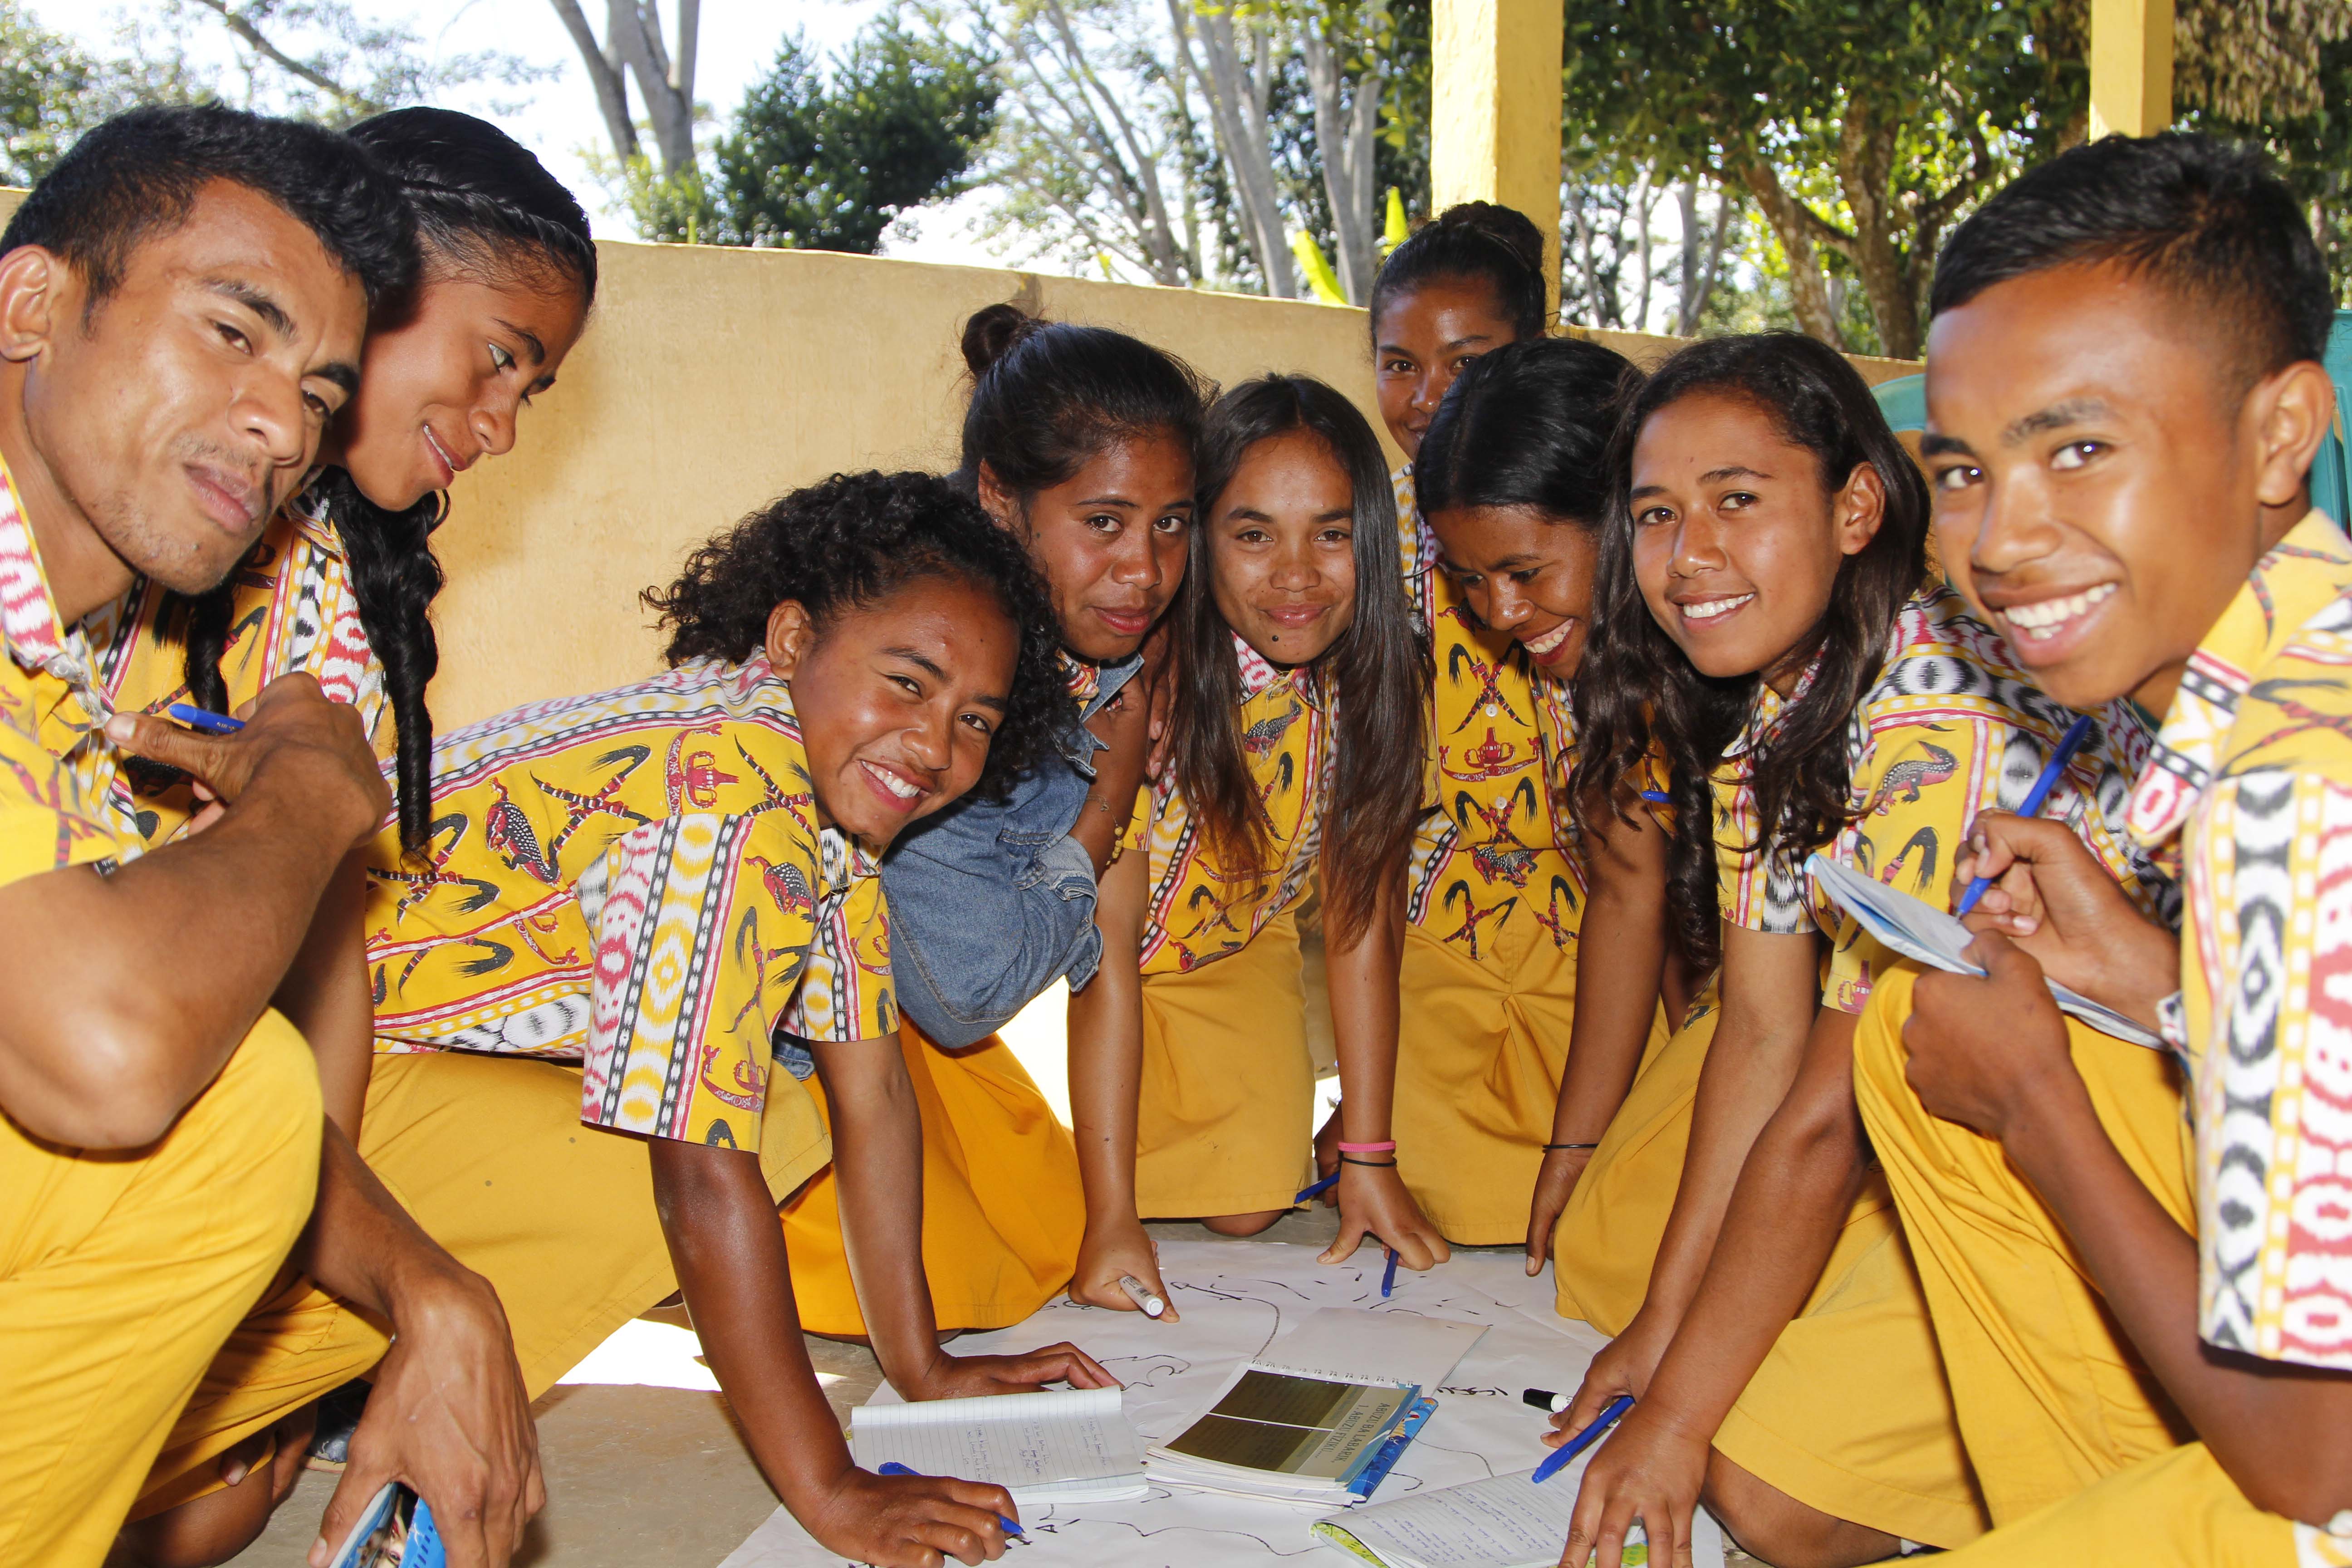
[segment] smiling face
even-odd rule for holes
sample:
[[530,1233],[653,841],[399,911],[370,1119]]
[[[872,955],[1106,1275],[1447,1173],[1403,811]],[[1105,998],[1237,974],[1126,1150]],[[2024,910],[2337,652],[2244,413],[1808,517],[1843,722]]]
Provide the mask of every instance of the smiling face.
[[404,511],[483,458],[501,456],[516,443],[519,414],[535,395],[547,389],[585,325],[586,312],[578,287],[553,268],[531,268],[495,282],[436,259],[427,268],[426,279],[396,318],[376,321],[366,341],[364,372],[358,395],[331,433],[326,457],[346,468],[367,499],[389,510]]
[[86,317],[87,281],[47,251],[27,246],[0,259],[0,347],[22,396],[0,426],[23,432],[7,454],[50,564],[60,607],[71,619],[123,590],[139,572],[180,593],[203,593],[222,580],[314,460],[325,425],[356,385],[366,310],[362,287],[331,258],[307,226],[262,195],[225,181],[199,190],[185,222],[141,242],[128,256],[118,288]]
[[1423,437],[1445,392],[1471,359],[1517,340],[1515,328],[1492,287],[1481,279],[1437,277],[1387,300],[1375,325],[1376,390],[1381,413],[1390,435],[1409,458],[1417,458]]
[[1116,662],[1133,655],[1181,584],[1193,510],[1193,462],[1190,446],[1169,433],[1114,441],[1087,459],[1071,479],[1023,500],[1002,488],[984,462],[980,472],[979,500],[999,523],[1020,531],[1034,563],[1048,583],[1064,647],[1080,658],[1097,663]]
[[1928,424],[1922,448],[1932,480],[1939,549],[1958,587],[2006,637],[2013,652],[2054,699],[2084,709],[2127,693],[2163,713],[2188,660],[2266,549],[2297,521],[2306,502],[2301,477],[2320,429],[2333,410],[2299,412],[2325,377],[2308,364],[2263,380],[2240,398],[2216,384],[2231,380],[2206,331],[2184,330],[2179,300],[2116,265],[2054,267],[2000,284],[1937,316],[1931,331]]
[[1864,463],[1830,487],[1812,452],[1790,441],[1765,412],[1745,398],[1695,392],[1652,414],[1643,424],[1633,452],[1631,500],[1635,574],[1654,617],[1702,673],[1715,679],[1760,673],[1785,697],[1802,673],[1798,658],[1826,611],[1843,561],[1869,544],[1884,514],[1885,491],[1875,470]]
[[1213,600],[1230,627],[1265,658],[1280,666],[1307,663],[1323,654],[1353,622],[1357,575],[1354,553],[1353,489],[1346,471],[1324,438],[1308,431],[1294,431],[1257,442],[1247,450],[1216,501],[1209,521]]
[[790,684],[806,750],[820,820],[851,834],[878,854],[907,825],[951,803],[975,786],[985,765],[990,743],[1006,711],[1019,649],[1018,627],[992,592],[961,579],[925,576],[910,580],[870,605],[842,610],[820,628],[795,600],[778,605],[770,620],[766,651],[776,672]]
[[1538,668],[1557,679],[1571,679],[1580,666],[1588,634],[1599,547],[1597,531],[1531,506],[1455,507],[1430,514],[1429,521],[1444,550],[1444,569],[1460,584],[1473,611],[1485,624],[1515,638]]

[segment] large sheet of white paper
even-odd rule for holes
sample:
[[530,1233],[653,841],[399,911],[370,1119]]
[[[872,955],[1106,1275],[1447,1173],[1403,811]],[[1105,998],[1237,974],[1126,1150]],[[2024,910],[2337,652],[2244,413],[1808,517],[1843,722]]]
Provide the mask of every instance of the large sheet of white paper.
[[[1370,1245],[1345,1266],[1319,1266],[1314,1247],[1205,1242],[1163,1243],[1161,1271],[1183,1321],[1172,1323],[1056,1301],[1015,1328],[957,1341],[960,1353],[1005,1352],[1067,1340],[1089,1351],[1125,1384],[1124,1412],[1146,1445],[1172,1437],[1240,1364],[1263,1354],[1279,1334],[1325,1307],[1350,1307],[1480,1325],[1488,1331],[1434,1393],[1440,1408],[1377,1492],[1374,1502],[1526,1470],[1546,1455],[1538,1440],[1549,1417],[1520,1402],[1525,1387],[1573,1390],[1604,1338],[1584,1325],[1557,1317],[1550,1271],[1529,1280],[1518,1254],[1460,1254],[1426,1275],[1400,1270],[1392,1300],[1379,1297],[1383,1253]],[[1284,1558],[1343,1564],[1347,1555],[1317,1541],[1309,1528],[1328,1508],[1153,1485],[1142,1500],[1042,1506],[1022,1510],[1031,1546],[1016,1549],[1024,1564],[1135,1568],[1250,1568]],[[819,1547],[781,1508],[720,1568],[837,1568],[845,1561]],[[1721,1535],[1703,1513],[1697,1523],[1698,1568],[1720,1568]]]

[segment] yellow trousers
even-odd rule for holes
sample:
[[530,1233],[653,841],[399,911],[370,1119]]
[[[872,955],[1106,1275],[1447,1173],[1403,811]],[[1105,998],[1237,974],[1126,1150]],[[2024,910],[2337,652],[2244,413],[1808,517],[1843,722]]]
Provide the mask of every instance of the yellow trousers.
[[1244,949],[1188,973],[1146,974],[1141,982],[1143,1037],[1136,1177],[1138,1213],[1145,1218],[1186,1218],[1287,1208],[1311,1176],[1315,1081],[1307,1041],[1298,938],[1292,914],[1270,921]]
[[[1072,1137],[1013,1053],[997,1036],[959,1052],[941,1051],[911,1021],[901,1025],[900,1046],[919,1106],[923,1130],[923,1257],[939,1326],[943,1329],[991,1330],[1022,1321],[1066,1287],[1072,1277],[1085,1227],[1084,1194]],[[824,1334],[862,1335],[867,1332],[844,1251],[835,1173],[828,1169],[810,1183],[782,1211],[802,1326]],[[822,1089],[814,1079],[807,1086],[824,1110]]]
[[[2186,1429],[2110,1316],[2062,1226],[1994,1142],[1927,1112],[1905,1079],[1902,1032],[1917,972],[1906,964],[1880,978],[1855,1037],[1857,1101],[1885,1170],[1916,1257],[1970,1457],[1998,1530],[1948,1562],[2003,1565],[2130,1563],[2135,1568],[2230,1568],[2352,1561],[2346,1546],[2254,1508]],[[2166,1054],[2116,1040],[2069,1019],[2072,1053],[2103,1126],[2127,1164],[2184,1229],[2194,1229],[2192,1179],[2177,1068]]]
[[[1576,945],[1558,942],[1523,910],[1491,931],[1477,955],[1417,925],[1406,931],[1400,984],[1400,1027],[1393,1122],[1402,1177],[1428,1217],[1450,1241],[1464,1245],[1511,1245],[1524,1242],[1534,1184],[1550,1132],[1570,1047],[1576,999]],[[1663,1019],[1653,1027],[1652,1053],[1666,1039]]]
[[[1717,1450],[1771,1486],[1824,1512],[1931,1545],[1954,1546],[1980,1535],[1988,1524],[1969,1473],[1920,1286],[1883,1179],[1874,1171],[1848,1213],[1833,1251],[1801,1313],[1783,1331],[1714,1440]],[[1710,994],[1692,1019],[1647,1061],[1564,1211],[1553,1239],[1559,1310],[1612,1334],[1623,1331],[1642,1304],[1679,1184],[1698,1082],[1719,1015]]]
[[[358,1148],[373,1172],[430,1236],[498,1289],[530,1395],[536,1398],[623,1324],[677,1288],[655,1203],[646,1141],[580,1122],[581,1071],[573,1067],[515,1058],[439,1053],[376,1057]],[[220,1488],[215,1459],[226,1449],[375,1365],[388,1345],[384,1326],[299,1277],[286,1276],[230,1334],[172,1432],[132,1513],[143,1518]],[[785,1196],[829,1160],[829,1142],[811,1099],[781,1072],[772,1085],[761,1131],[761,1162],[772,1194]]]
[[322,1112],[315,1067],[306,1043],[279,1015],[263,1016],[217,1079],[156,1143],[134,1152],[84,1152],[37,1141],[0,1116],[0,1562],[62,1568],[97,1564],[105,1557],[146,1472],[209,1362],[277,1270],[308,1219],[316,1185]]

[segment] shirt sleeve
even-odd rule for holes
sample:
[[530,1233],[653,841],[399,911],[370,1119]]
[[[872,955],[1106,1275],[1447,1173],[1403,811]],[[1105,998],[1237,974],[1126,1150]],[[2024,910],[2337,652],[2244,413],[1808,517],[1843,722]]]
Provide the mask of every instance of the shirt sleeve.
[[[1906,725],[1874,735],[1852,780],[1862,814],[1854,825],[1853,868],[1940,909],[1948,907],[1949,868],[1983,800],[1979,796],[1999,775],[2002,749],[2015,731],[1996,721],[1939,721],[1931,725]],[[1858,1015],[1866,1004],[1877,973],[1897,960],[1848,913],[1838,910],[1822,997],[1824,1005]],[[2031,737],[2019,736],[2025,778],[2039,773],[2045,752]]]
[[2183,962],[2189,1036],[2202,1039],[2192,1094],[2199,1164],[2200,1336],[2218,1347],[2273,1360],[2349,1372],[2352,1365],[2352,787],[2319,773],[2263,769],[2226,778],[2212,790],[2189,827],[2190,933]]
[[116,858],[122,852],[100,801],[87,799],[77,773],[39,744],[25,712],[30,704],[15,694],[0,689],[0,886],[47,871]]
[[884,886],[878,875],[856,878],[846,890],[821,900],[802,981],[786,1009],[782,1027],[804,1040],[842,1043],[898,1034],[898,1011],[891,973],[889,921]]
[[583,1121],[593,1125],[723,1147],[756,1149],[771,1066],[770,1028],[800,976],[811,929],[807,875],[815,868],[780,864],[761,852],[758,816],[689,814],[646,825],[614,840],[604,853],[606,892],[597,917],[589,1038],[583,1053]]
[[1759,839],[1752,796],[1742,784],[1719,776],[1712,784],[1717,810],[1716,847],[1718,873],[1718,910],[1725,921],[1741,928],[1776,935],[1805,934],[1814,929],[1803,899],[1804,883],[1786,864],[1786,858],[1750,847]]

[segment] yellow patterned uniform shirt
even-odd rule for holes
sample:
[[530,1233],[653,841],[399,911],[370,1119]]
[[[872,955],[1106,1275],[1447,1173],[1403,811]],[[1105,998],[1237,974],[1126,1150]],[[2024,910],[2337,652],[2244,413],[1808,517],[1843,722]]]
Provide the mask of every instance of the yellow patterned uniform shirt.
[[[2268,1360],[2352,1372],[2352,545],[2324,514],[2313,510],[2264,557],[2192,656],[2129,805],[2130,830],[2148,847],[2177,847],[2186,883],[2181,994],[2167,1026],[2189,1061],[2198,1181],[2200,1336],[2214,1346]],[[2305,1562],[2343,1562],[2351,1545],[2298,1526]]]
[[1171,783],[1148,786],[1129,832],[1129,847],[1148,848],[1150,894],[1140,954],[1144,974],[1184,973],[1239,951],[1269,922],[1297,904],[1315,867],[1331,782],[1328,679],[1312,666],[1277,669],[1237,637],[1234,640],[1244,697],[1240,716],[1244,751],[1270,830],[1270,865],[1262,876],[1232,873],[1215,864],[1184,799]]
[[877,863],[838,830],[819,827],[790,689],[758,655],[741,664],[702,658],[615,691],[532,704],[441,738],[434,749],[434,818],[428,856],[408,861],[389,826],[371,847],[365,930],[379,1052],[460,1049],[580,1062],[583,1069],[583,1121],[593,1125],[738,1149],[755,1149],[772,1076],[772,1032],[828,1041],[896,1036],[886,908]]
[[[392,738],[383,670],[365,636],[341,536],[313,501],[299,496],[282,508],[231,577],[232,610],[221,670],[232,712],[283,674],[310,673],[328,696],[357,708],[378,755],[388,755]],[[190,699],[184,676],[184,602],[143,578],[124,597],[84,623],[98,654],[99,679],[116,708],[156,713]],[[130,758],[115,789],[116,806],[147,847],[169,841],[184,826],[195,805],[184,774]]]
[[113,862],[138,853],[136,842],[122,839],[107,801],[116,777],[117,753],[99,728],[110,714],[95,682],[88,644],[62,625],[11,477],[0,465],[0,636],[7,653],[0,661],[0,885],[74,865]]
[[[1950,868],[1979,812],[1990,808],[2016,811],[2076,714],[2043,696],[1996,632],[1970,616],[1958,594],[1940,584],[1914,595],[1898,616],[1886,661],[1849,722],[1846,738],[1853,817],[1818,852],[1940,908],[1949,908]],[[1861,1013],[1879,971],[1897,960],[1803,875],[1804,855],[1757,853],[1758,809],[1748,779],[1755,752],[1814,678],[1809,669],[1785,701],[1766,686],[1715,779],[1719,910],[1731,925],[1779,935],[1819,930],[1832,942],[1823,980],[1822,1004],[1848,1013]],[[2092,731],[2045,803],[2043,816],[2065,820],[2142,908],[2167,918],[2176,902],[2171,882],[2125,830],[2124,811],[2131,783],[2151,752],[2148,728],[2126,701],[2099,709]]]
[[[1557,808],[1546,777],[1544,685],[1514,639],[1481,625],[1460,587],[1443,569],[1441,546],[1418,512],[1410,463],[1393,475],[1403,574],[1412,607],[1428,629],[1436,669],[1431,714],[1430,803],[1412,843],[1408,885],[1407,918],[1477,959],[1484,944],[1513,920],[1533,920],[1559,949],[1575,941],[1586,887],[1566,816]],[[1553,695],[1555,725],[1569,723],[1564,686]]]

